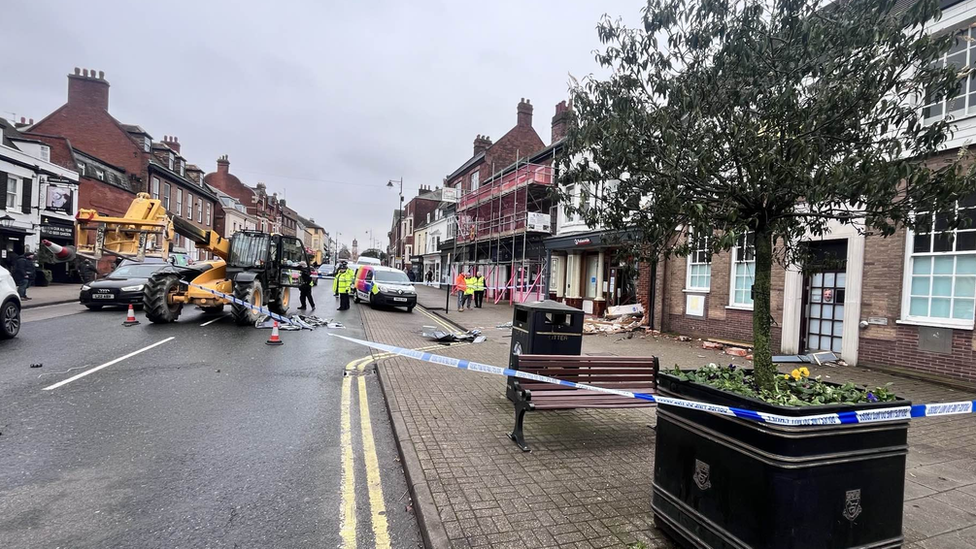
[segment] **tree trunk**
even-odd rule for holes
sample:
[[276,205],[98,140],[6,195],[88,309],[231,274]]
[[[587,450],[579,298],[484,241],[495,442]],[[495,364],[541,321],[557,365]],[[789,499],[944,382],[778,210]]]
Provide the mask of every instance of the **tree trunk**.
[[775,382],[776,368],[772,361],[770,341],[771,313],[770,315],[772,252],[772,235],[768,232],[757,232],[755,236],[755,273],[753,291],[754,306],[753,311],[753,339],[754,347],[753,356],[755,381],[760,389],[772,390]]

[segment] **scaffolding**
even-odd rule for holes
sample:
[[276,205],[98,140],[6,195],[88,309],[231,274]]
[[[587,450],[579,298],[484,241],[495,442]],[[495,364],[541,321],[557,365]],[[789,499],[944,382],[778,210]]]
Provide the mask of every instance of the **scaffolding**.
[[506,300],[510,303],[523,302],[531,298],[544,299],[548,294],[548,288],[544,287],[546,278],[547,256],[542,240],[552,234],[551,204],[555,176],[551,154],[545,163],[535,163],[528,160],[518,160],[512,165],[498,171],[492,165],[492,176],[476,189],[462,195],[457,202],[458,246],[464,246],[458,253],[457,262],[463,270],[480,271],[485,278],[488,287],[486,297],[496,303]]

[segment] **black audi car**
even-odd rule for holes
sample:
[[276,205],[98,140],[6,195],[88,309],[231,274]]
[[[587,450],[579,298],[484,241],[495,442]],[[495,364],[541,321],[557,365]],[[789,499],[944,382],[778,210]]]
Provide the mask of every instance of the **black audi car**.
[[114,306],[141,305],[143,301],[143,292],[144,286],[153,272],[168,265],[166,261],[156,258],[146,258],[146,262],[136,262],[125,260],[113,271],[107,276],[82,286],[80,294],[80,303],[84,305],[91,310],[98,310],[105,306]]

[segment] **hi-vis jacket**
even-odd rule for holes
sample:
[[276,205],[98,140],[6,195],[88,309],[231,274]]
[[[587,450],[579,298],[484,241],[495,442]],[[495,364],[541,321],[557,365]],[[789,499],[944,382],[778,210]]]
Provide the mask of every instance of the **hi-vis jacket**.
[[475,277],[466,277],[465,281],[465,285],[464,294],[467,295],[473,295],[475,291],[476,279]]
[[333,292],[348,293],[353,281],[353,273],[351,269],[347,269],[340,272],[335,275],[333,285]]
[[475,279],[475,286],[474,288],[475,292],[482,292],[486,291],[486,287],[485,280],[484,276],[476,276]]

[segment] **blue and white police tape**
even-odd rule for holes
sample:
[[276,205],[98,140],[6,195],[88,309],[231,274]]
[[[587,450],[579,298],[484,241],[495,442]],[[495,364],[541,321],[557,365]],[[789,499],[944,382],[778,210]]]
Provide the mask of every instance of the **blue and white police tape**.
[[459,359],[373,342],[366,341],[330,333],[329,335],[395,355],[471,371],[514,377],[654,402],[659,404],[685,408],[749,420],[787,426],[800,426],[883,422],[907,420],[911,418],[941,416],[973,413],[976,401],[967,401],[916,405],[804,416],[786,416],[720,405],[601,387],[580,383]]
[[214,295],[227,300],[232,303],[250,308],[281,322],[301,327],[301,324],[291,319],[273,312],[262,306],[252,304],[239,299],[233,296],[216,290],[192,283],[188,283],[188,285],[210,293]]

